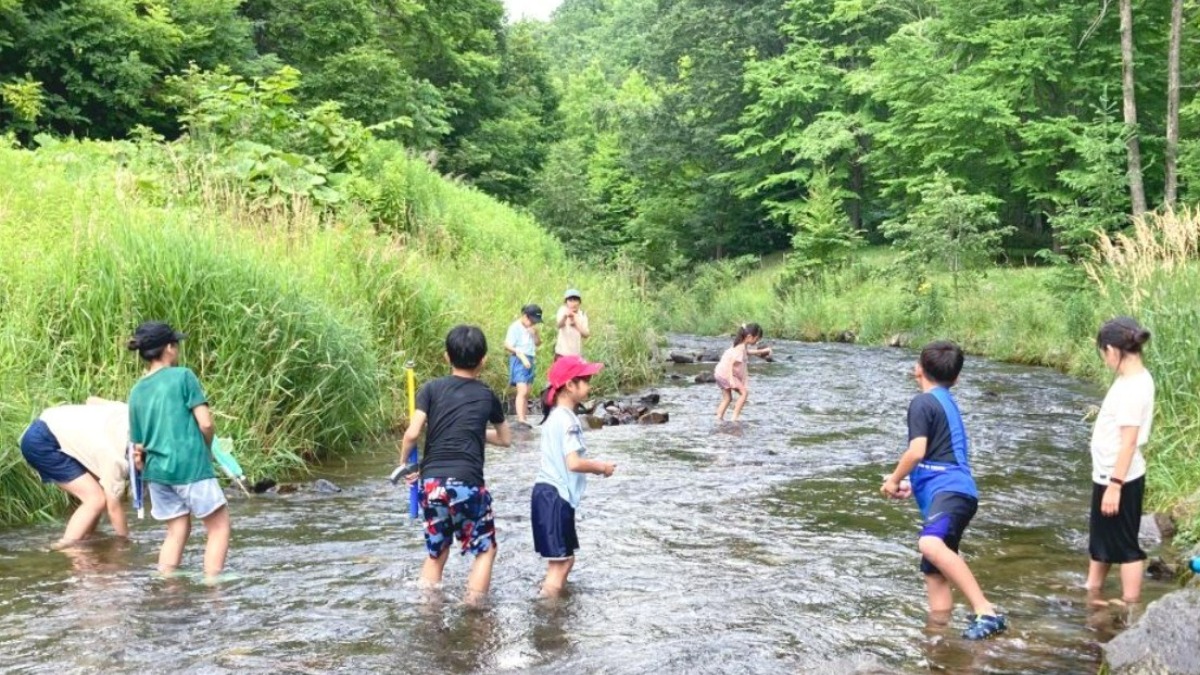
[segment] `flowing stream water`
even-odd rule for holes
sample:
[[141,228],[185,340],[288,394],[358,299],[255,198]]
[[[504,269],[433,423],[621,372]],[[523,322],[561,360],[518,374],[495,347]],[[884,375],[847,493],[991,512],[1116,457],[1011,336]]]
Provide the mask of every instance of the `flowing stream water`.
[[[60,533],[57,525],[0,532],[0,671],[34,673],[427,672],[773,673],[778,672],[1096,672],[1099,646],[1129,619],[1121,609],[1090,610],[1081,588],[1086,567],[1089,425],[1081,415],[1103,392],[1050,371],[969,359],[956,392],[967,423],[982,502],[962,548],[989,597],[1010,615],[1011,630],[996,639],[974,644],[958,638],[968,613],[959,596],[951,627],[926,626],[924,586],[917,569],[915,505],[881,499],[877,487],[905,446],[905,408],[914,391],[912,351],[778,342],[774,364],[752,364],[750,401],[740,425],[714,423],[717,388],[689,381],[713,365],[675,368],[659,389],[671,418],[666,425],[614,427],[588,432],[590,454],[619,464],[613,479],[591,478],[578,525],[582,544],[568,596],[554,603],[535,599],[544,566],[531,549],[529,495],[537,464],[537,431],[519,434],[513,448],[489,450],[487,473],[495,504],[500,551],[488,608],[468,609],[461,601],[468,560],[452,555],[443,592],[430,594],[415,584],[423,553],[420,527],[406,519],[405,493],[384,480],[396,460],[393,448],[366,451],[317,472],[344,488],[343,492],[231,498],[234,535],[227,580],[207,587],[191,574],[163,580],[152,572],[164,529],[150,521],[134,521],[132,543],[104,540],[84,551],[48,553],[43,548]],[[201,568],[202,529],[196,525],[184,563],[192,571]],[[675,342],[691,348],[724,348],[725,341],[678,337]],[[1168,585],[1147,581],[1146,602],[1166,593]]]

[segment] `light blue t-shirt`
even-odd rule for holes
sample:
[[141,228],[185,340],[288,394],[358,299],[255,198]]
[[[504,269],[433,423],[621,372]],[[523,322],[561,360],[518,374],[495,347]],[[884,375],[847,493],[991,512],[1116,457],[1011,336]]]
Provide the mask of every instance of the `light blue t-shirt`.
[[542,483],[555,487],[561,497],[577,510],[586,487],[586,473],[571,472],[567,467],[566,456],[573,451],[582,459],[585,455],[586,451],[581,424],[575,414],[566,408],[556,406],[542,426],[540,447],[541,457],[536,483]]
[[535,356],[537,347],[533,336],[519,318],[509,326],[506,336],[505,343],[512,346],[513,348],[531,358]]

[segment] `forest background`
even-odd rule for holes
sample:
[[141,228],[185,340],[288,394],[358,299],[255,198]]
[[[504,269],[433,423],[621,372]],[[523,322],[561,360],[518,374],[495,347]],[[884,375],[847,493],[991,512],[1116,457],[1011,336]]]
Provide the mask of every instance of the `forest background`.
[[[497,0],[86,0],[74,3],[0,0],[0,131],[8,137],[0,218],[6,240],[29,242],[0,256],[25,269],[5,278],[0,368],[6,438],[42,403],[101,391],[120,396],[136,365],[105,368],[130,318],[155,311],[194,326],[184,297],[213,305],[207,320],[224,335],[258,336],[274,303],[295,303],[296,328],[265,354],[217,360],[235,348],[202,337],[195,349],[203,376],[230,403],[273,402],[268,411],[227,420],[269,462],[293,468],[317,454],[338,451],[404,415],[390,379],[409,358],[436,355],[437,336],[450,322],[474,318],[496,335],[525,300],[558,301],[539,286],[589,285],[588,306],[612,320],[597,354],[623,365],[609,385],[645,383],[653,337],[663,329],[723,334],[742,321],[759,320],[776,336],[911,344],[933,336],[954,337],[976,353],[1101,377],[1091,338],[1103,317],[1132,312],[1155,332],[1151,359],[1160,383],[1160,426],[1152,452],[1152,501],[1174,509],[1196,537],[1200,497],[1197,266],[1198,219],[1190,209],[1200,177],[1200,71],[1194,2],[947,0],[565,0],[549,22],[507,23]],[[314,400],[331,392],[298,381],[314,372],[340,373],[361,388],[340,407],[315,415]],[[179,237],[194,248],[175,263],[182,287],[161,293],[143,280],[175,255]],[[226,275],[218,301],[194,291],[197,274]],[[57,281],[110,278],[112,286],[85,296]],[[31,516],[27,499],[11,506],[10,520]],[[65,339],[79,354],[47,345]],[[98,314],[117,318],[95,330]],[[385,268],[363,272],[362,258]],[[260,294],[237,295],[250,282]]]

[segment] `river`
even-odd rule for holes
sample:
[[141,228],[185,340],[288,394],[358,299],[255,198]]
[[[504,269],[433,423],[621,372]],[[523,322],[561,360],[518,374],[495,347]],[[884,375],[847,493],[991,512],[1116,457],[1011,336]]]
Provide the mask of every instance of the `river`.
[[[787,672],[1095,673],[1100,647],[1128,619],[1120,609],[1090,610],[1081,589],[1086,565],[1089,424],[1081,415],[1103,392],[1054,372],[970,358],[956,392],[965,415],[982,502],[962,548],[986,592],[1010,617],[1011,630],[996,639],[974,644],[957,637],[967,618],[960,596],[950,628],[926,627],[923,584],[917,570],[915,505],[880,499],[877,487],[905,445],[904,408],[914,392],[911,351],[777,342],[775,363],[751,366],[752,396],[741,425],[715,425],[716,388],[668,379],[659,388],[671,422],[655,427],[617,427],[587,432],[591,455],[619,464],[613,479],[591,478],[578,525],[582,544],[568,596],[554,603],[535,599],[544,566],[532,551],[527,502],[537,464],[537,432],[519,434],[514,448],[489,450],[487,473],[495,499],[500,547],[489,608],[469,610],[460,603],[468,562],[455,554],[447,566],[446,589],[431,595],[414,584],[423,557],[420,527],[406,519],[405,494],[384,480],[395,461],[392,449],[369,450],[316,471],[345,489],[333,495],[311,493],[231,499],[234,535],[227,580],[208,587],[191,575],[162,580],[152,573],[163,529],[148,520],[134,523],[131,544],[108,540],[70,555],[42,550],[60,533],[56,524],[0,532],[0,661],[8,672],[50,673],[403,672],[771,673]],[[196,525],[184,563],[192,571],[201,568],[202,529]],[[721,348],[726,342],[679,337],[683,346]],[[1147,580],[1145,601],[1160,597],[1170,586]],[[712,366],[672,368],[685,376]]]

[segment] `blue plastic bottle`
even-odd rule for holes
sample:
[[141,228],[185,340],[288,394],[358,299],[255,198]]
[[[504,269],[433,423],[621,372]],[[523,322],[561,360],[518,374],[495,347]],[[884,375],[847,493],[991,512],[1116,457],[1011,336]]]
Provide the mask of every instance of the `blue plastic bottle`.
[[1190,568],[1193,573],[1200,574],[1200,556],[1194,556],[1190,561]]

